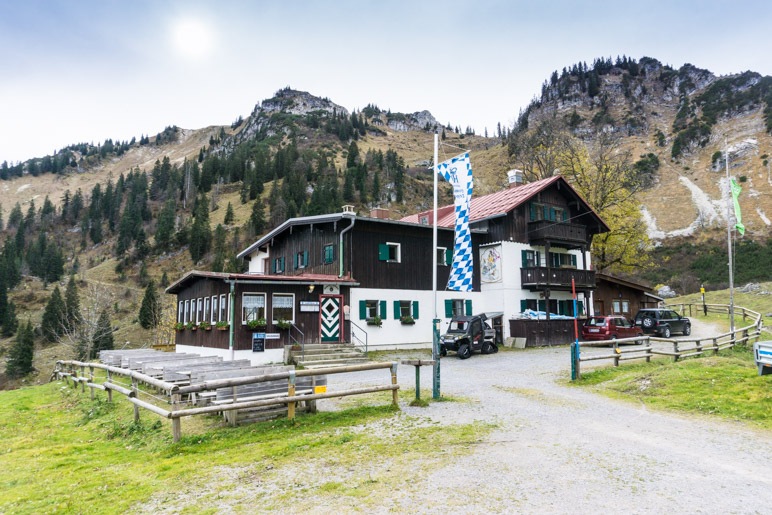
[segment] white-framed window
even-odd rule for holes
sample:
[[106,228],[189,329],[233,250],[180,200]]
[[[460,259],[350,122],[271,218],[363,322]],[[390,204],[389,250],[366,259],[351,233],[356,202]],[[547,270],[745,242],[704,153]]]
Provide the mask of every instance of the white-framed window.
[[386,319],[387,300],[361,300],[359,303],[359,320],[369,320],[378,317],[382,320]]
[[184,301],[179,301],[178,306],[178,310],[177,321],[181,323],[185,323],[184,319],[185,313]]
[[447,266],[451,264],[452,260],[452,253],[449,253],[447,248],[443,247],[437,247],[437,264],[440,266]]
[[622,300],[612,300],[612,306],[613,314],[630,314],[630,306],[628,300],[620,299]]
[[211,298],[208,297],[204,298],[204,309],[203,320],[208,321],[210,321],[211,306],[210,305],[210,299]]
[[265,293],[243,293],[242,300],[242,325],[244,325],[251,320],[266,319],[266,297]]
[[281,274],[284,273],[285,269],[285,257],[281,256],[283,257],[278,257],[274,259],[273,264],[273,273],[277,274]]
[[323,249],[323,260],[324,264],[330,264],[334,262],[334,254],[335,256],[334,249],[335,249],[334,244],[326,244]]
[[295,254],[295,260],[294,264],[296,269],[303,269],[308,267],[308,255],[309,255],[308,251],[302,251]]
[[523,268],[529,268],[540,267],[541,265],[540,252],[533,250],[523,250],[522,253]]
[[419,305],[418,301],[404,300],[393,300],[394,312],[394,318],[397,320],[407,317],[418,319],[419,311]]
[[219,316],[219,320],[228,320],[230,323],[230,313],[228,309],[228,294],[221,294],[219,300],[219,308],[220,312]]
[[194,298],[190,300],[186,301],[186,308],[187,313],[186,318],[186,323],[194,322],[195,318],[195,310],[196,302]]
[[218,296],[214,295],[211,298],[211,323],[215,323],[220,320],[218,320],[219,311],[218,310]]
[[195,322],[197,324],[201,322],[203,318],[203,300],[202,298],[198,298],[196,302],[197,306]]
[[450,318],[454,316],[465,315],[472,315],[472,303],[471,299],[445,299],[445,317]]
[[294,322],[294,294],[274,293],[272,296],[272,323],[276,323],[280,320]]
[[397,243],[389,242],[379,244],[379,249],[378,256],[380,261],[393,262],[397,263],[401,262],[401,244]]

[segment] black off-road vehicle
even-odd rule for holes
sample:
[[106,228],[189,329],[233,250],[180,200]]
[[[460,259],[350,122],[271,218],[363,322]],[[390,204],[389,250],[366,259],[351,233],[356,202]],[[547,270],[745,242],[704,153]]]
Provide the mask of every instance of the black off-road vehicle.
[[635,326],[641,328],[645,334],[653,334],[665,338],[670,338],[672,333],[680,333],[688,337],[691,333],[691,323],[689,318],[680,315],[674,311],[669,309],[664,309],[646,308],[641,310],[636,314],[635,321]]
[[440,341],[440,354],[445,357],[449,351],[455,351],[459,359],[468,359],[473,351],[479,351],[484,354],[490,354],[498,352],[498,348],[495,342],[495,332],[487,322],[487,318],[485,314],[470,316],[453,316],[447,331]]

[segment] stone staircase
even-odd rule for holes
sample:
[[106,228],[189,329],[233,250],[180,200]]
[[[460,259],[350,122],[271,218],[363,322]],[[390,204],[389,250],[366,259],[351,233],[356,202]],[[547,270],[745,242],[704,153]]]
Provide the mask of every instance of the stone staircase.
[[366,354],[351,344],[305,344],[305,352],[302,350],[290,350],[288,362],[304,368],[309,369],[365,363],[368,361]]

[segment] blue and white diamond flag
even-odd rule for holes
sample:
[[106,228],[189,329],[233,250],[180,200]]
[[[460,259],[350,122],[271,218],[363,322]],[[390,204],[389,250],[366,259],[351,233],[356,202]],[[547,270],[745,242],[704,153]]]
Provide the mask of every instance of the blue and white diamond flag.
[[473,260],[471,234],[469,228],[469,216],[473,187],[471,163],[467,152],[436,165],[437,173],[453,186],[455,211],[455,241],[452,266],[447,288],[456,291],[473,291]]

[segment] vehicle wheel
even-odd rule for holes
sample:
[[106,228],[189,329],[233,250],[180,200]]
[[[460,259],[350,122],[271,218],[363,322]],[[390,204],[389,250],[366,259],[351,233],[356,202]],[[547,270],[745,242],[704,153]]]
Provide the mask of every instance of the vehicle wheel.
[[[636,343],[636,344],[641,345],[645,343],[644,340],[638,340]],[[636,337],[641,338],[645,337],[643,333],[640,333],[636,335]]]
[[[617,336],[615,335],[611,335],[609,339],[609,340],[613,340],[612,341],[617,339]],[[614,343],[609,343],[608,345],[609,347],[613,347],[614,345]]]
[[662,331],[662,337],[667,339],[671,337],[671,331],[669,327],[664,327]]
[[651,329],[655,326],[655,321],[652,317],[648,316],[647,316],[642,319],[642,326],[647,329]]
[[689,336],[691,333],[691,328],[690,324],[686,324],[683,331],[683,335],[685,336]]
[[447,350],[447,349],[443,344],[440,349],[440,355],[443,357],[447,356],[448,351]]
[[492,351],[494,354],[498,352],[499,350],[498,346],[494,343],[492,345],[491,343],[492,349]]
[[471,349],[469,345],[470,344],[461,344],[458,349],[457,354],[458,358],[463,360],[469,358],[471,355]]
[[485,341],[487,342],[484,342],[481,348],[481,353],[484,354],[490,354],[494,352],[492,348],[493,344],[489,342]]

